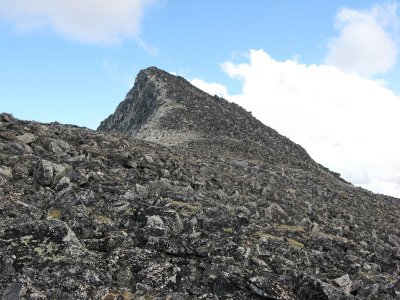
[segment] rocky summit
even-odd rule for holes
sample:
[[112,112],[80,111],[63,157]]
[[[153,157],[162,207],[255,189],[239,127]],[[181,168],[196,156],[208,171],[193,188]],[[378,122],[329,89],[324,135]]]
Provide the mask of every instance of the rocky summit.
[[173,300],[194,299],[400,299],[400,200],[370,192],[346,182],[337,174],[313,161],[303,148],[264,125],[239,106],[216,96],[209,95],[193,86],[184,79],[152,67],[139,72],[133,88],[113,114],[101,123],[97,131],[56,123],[44,124],[32,121],[21,121],[6,113],[0,114],[0,292],[2,299],[169,299]]

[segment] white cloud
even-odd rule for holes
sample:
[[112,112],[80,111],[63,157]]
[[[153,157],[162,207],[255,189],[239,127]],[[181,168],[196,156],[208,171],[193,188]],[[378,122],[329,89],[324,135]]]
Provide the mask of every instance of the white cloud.
[[120,41],[125,38],[132,38],[137,39],[140,44],[145,44],[139,39],[140,26],[140,22],[145,8],[155,3],[157,0],[83,0],[20,0],[14,1],[4,0],[0,0],[0,18],[15,24],[16,28],[21,31],[28,31],[48,28],[59,34],[69,39],[86,43],[105,44],[112,44]]
[[335,21],[335,28],[339,31],[339,35],[331,40],[329,44],[329,51],[325,60],[327,64],[333,65],[344,71],[355,72],[365,75],[377,73],[383,73],[391,69],[396,62],[398,51],[397,41],[394,38],[398,32],[399,23],[397,15],[397,3],[391,3],[389,4],[376,6],[368,10],[357,10],[346,8],[341,9],[336,16]]
[[227,89],[224,85],[217,83],[209,83],[204,81],[200,79],[194,79],[190,81],[193,85],[206,92],[212,95],[215,95],[226,98],[228,96]]
[[[223,64],[223,69],[230,77],[241,80],[243,84],[241,93],[237,95],[227,95],[228,99],[237,103],[253,113],[258,119],[304,147],[316,161],[342,174],[342,176],[353,183],[375,191],[400,197],[400,141],[397,136],[400,125],[400,98],[378,81],[363,78],[356,74],[346,73],[332,66],[320,65],[304,65],[292,60],[282,61],[275,60],[262,50],[250,50],[248,62],[238,64],[228,61]],[[220,91],[227,91],[221,85],[217,85]]]

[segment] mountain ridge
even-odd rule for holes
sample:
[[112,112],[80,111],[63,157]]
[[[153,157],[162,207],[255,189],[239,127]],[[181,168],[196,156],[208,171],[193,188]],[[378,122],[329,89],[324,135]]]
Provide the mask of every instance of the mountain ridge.
[[400,199],[370,192],[353,186],[311,159],[304,149],[260,122],[243,109],[220,98],[209,95],[190,85],[186,80],[153,67],[140,71],[134,86],[113,114],[100,124],[98,131],[56,123],[44,124],[32,121],[21,121],[8,114],[0,114],[0,276],[0,295],[6,299],[247,299],[398,299],[400,292]]
[[[150,67],[140,71],[135,81],[135,85],[128,93],[124,101],[119,104],[115,112],[101,122],[97,130],[104,131],[115,131],[124,133],[137,138],[170,146],[188,144],[204,141],[212,141],[213,145],[225,146],[224,141],[235,145],[236,149],[240,149],[241,145],[250,143],[252,145],[246,148],[247,152],[251,152],[251,146],[255,147],[260,146],[266,150],[270,148],[280,147],[274,151],[283,156],[290,154],[299,157],[302,161],[315,164],[304,148],[281,135],[275,130],[267,126],[255,118],[243,108],[216,95],[212,96],[189,83],[186,79],[168,73],[155,67]],[[157,92],[149,95],[144,92],[149,90]],[[245,151],[241,151],[240,156],[247,156]],[[147,119],[145,124],[142,118]],[[267,155],[272,153],[262,153]]]

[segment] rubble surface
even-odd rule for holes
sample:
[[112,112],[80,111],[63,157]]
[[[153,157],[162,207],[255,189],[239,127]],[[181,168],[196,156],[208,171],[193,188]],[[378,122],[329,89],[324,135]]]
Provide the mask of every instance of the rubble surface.
[[133,88],[111,116],[101,123],[98,131],[56,123],[44,124],[32,121],[21,121],[6,113],[0,114],[0,292],[2,299],[302,299],[400,299],[400,200],[355,187],[324,167],[313,161],[303,148],[261,123],[240,107],[221,98],[204,93],[181,78],[152,67],[140,72]]

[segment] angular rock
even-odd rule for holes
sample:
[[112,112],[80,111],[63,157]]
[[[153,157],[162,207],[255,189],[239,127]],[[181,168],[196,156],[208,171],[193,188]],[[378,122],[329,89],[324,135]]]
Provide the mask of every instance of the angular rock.
[[333,281],[335,282],[338,287],[340,287],[343,292],[345,292],[345,294],[350,295],[352,284],[352,282],[349,275],[347,274],[346,274],[342,276],[334,279]]
[[58,176],[62,175],[66,169],[65,167],[51,162],[44,159],[40,160],[37,166],[35,171],[34,176],[42,186],[48,186],[52,184],[54,179]]
[[250,289],[253,293],[266,299],[281,300],[297,300],[298,298],[288,290],[284,287],[276,282],[272,279],[259,276],[250,278]]
[[53,164],[50,162],[46,160],[41,160],[38,165],[35,171],[35,177],[42,185],[47,186],[51,185],[53,183],[54,171]]
[[63,150],[56,142],[52,141],[51,143],[50,141],[49,147],[50,151],[54,152],[55,153],[62,153],[63,151]]
[[20,142],[24,144],[29,144],[36,140],[36,138],[33,134],[29,133],[25,133],[25,134],[20,135],[15,138]]
[[0,166],[0,175],[10,180],[13,178],[12,169],[12,168],[6,166],[2,166],[1,168]]
[[22,288],[22,284],[20,283],[13,283],[9,285],[5,290],[2,297],[3,300],[19,300],[20,298],[20,293]]
[[297,296],[301,299],[320,299],[333,300],[338,299],[336,300],[357,299],[352,296],[347,294],[336,288],[318,279],[314,278],[310,276],[303,276],[303,279],[301,280],[297,290]]
[[164,229],[164,223],[162,219],[158,216],[157,215],[153,215],[151,216],[147,216],[147,227],[152,228],[160,229]]
[[145,187],[139,184],[136,184],[135,189],[136,187],[136,193],[141,197],[146,197],[148,194],[148,189]]
[[0,121],[5,123],[12,122],[10,121],[14,120],[14,118],[12,114],[5,113],[1,113],[0,116]]

